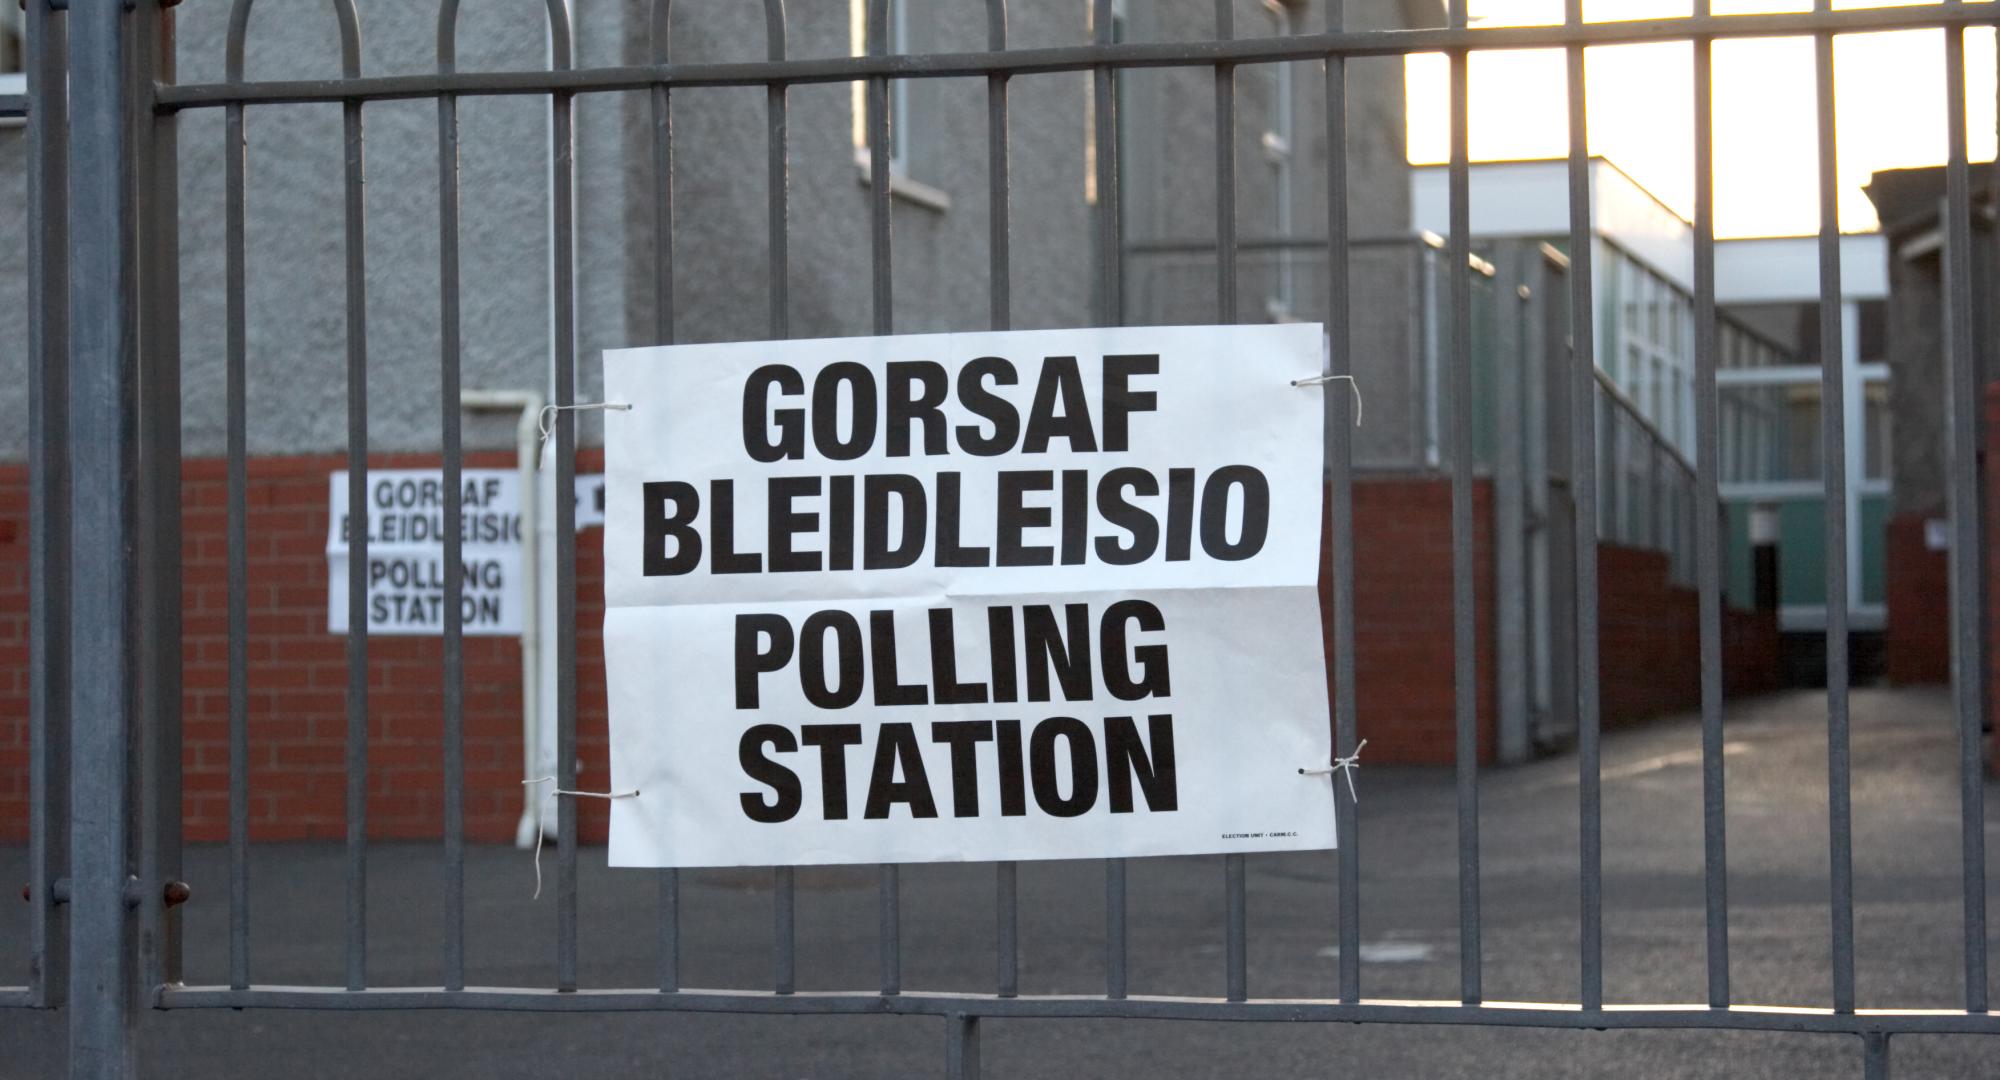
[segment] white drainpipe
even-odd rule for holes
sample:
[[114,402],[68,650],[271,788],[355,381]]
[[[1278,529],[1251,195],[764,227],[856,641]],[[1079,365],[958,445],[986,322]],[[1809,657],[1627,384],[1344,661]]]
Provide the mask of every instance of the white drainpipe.
[[[516,411],[518,415],[516,430],[521,547],[521,615],[522,745],[523,781],[537,777],[538,746],[540,739],[540,625],[539,610],[540,537],[537,519],[539,503],[536,462],[540,440],[539,425],[546,399],[540,392],[525,390],[468,390],[461,393],[461,404],[468,411]],[[539,825],[539,788],[531,785],[523,786],[523,808],[516,835],[516,846],[524,849],[534,845]]]

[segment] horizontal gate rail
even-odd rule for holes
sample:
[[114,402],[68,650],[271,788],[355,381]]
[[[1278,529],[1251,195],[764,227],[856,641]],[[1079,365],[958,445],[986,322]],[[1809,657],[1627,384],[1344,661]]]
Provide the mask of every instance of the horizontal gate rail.
[[[675,64],[664,0],[655,0],[648,52],[652,62],[624,67],[575,68],[565,0],[547,0],[548,71],[457,71],[454,43],[460,4],[440,4],[437,72],[366,76],[354,0],[336,0],[343,78],[247,81],[242,74],[251,0],[235,0],[223,80],[118,97],[104,67],[118,57],[120,18],[94,5],[76,82],[78,147],[37,123],[39,223],[60,217],[65,167],[131,172],[121,110],[147,105],[168,129],[179,110],[224,109],[225,376],[228,456],[229,986],[178,986],[170,965],[144,989],[157,1008],[411,1009],[934,1015],[951,1021],[948,1059],[958,1075],[976,1073],[979,1018],[1137,1018],[1560,1028],[1709,1029],[1862,1035],[1868,1076],[1886,1076],[1891,1034],[2000,1034],[2000,1014],[1988,1011],[1980,656],[1983,576],[1963,30],[2000,23],[2000,3],[1585,23],[1582,0],[1567,0],[1561,25],[1472,29],[1467,0],[1450,0],[1446,27],[1348,32],[1332,0],[1324,32],[1236,39],[1224,0],[1210,41],[1115,44],[1110,0],[1092,0],[1092,44],[1010,49],[1004,0],[985,0],[989,52],[888,55],[887,0],[869,0],[865,56],[790,59],[782,0],[764,0],[767,59],[753,62]],[[1450,62],[1448,341],[1442,369],[1449,404],[1460,998],[1409,1002],[1363,996],[1359,834],[1353,797],[1339,798],[1337,998],[1303,1000],[1251,996],[1245,858],[1222,858],[1223,997],[1134,996],[1128,989],[1126,864],[1105,860],[1105,987],[1102,996],[1019,995],[1017,867],[1000,864],[995,879],[995,994],[913,992],[903,989],[899,873],[893,864],[878,871],[879,985],[875,990],[798,992],[791,868],[775,868],[770,991],[681,989],[678,874],[659,871],[657,988],[579,988],[577,820],[560,812],[555,854],[556,955],[549,989],[465,986],[460,485],[445,483],[446,613],[442,695],[444,918],[439,987],[369,987],[367,941],[368,623],[364,577],[349,578],[344,986],[271,986],[253,981],[249,944],[245,126],[253,108],[278,102],[343,105],[347,448],[351,504],[366,505],[368,466],[364,107],[372,101],[434,98],[438,106],[440,381],[445,474],[463,470],[457,100],[471,95],[547,95],[549,102],[552,428],[556,490],[570,490],[575,466],[574,95],[637,91],[650,97],[655,337],[674,342],[672,92],[687,87],[762,87],[766,92],[769,337],[790,335],[787,90],[795,85],[865,83],[872,332],[895,331],[890,167],[890,86],[898,79],[967,78],[985,81],[988,94],[989,325],[1010,327],[1008,80],[1019,75],[1090,72],[1096,144],[1094,255],[1100,325],[1123,320],[1115,73],[1134,68],[1207,67],[1214,78],[1216,321],[1236,323],[1239,252],[1297,243],[1236,236],[1237,65],[1314,61],[1326,65],[1329,374],[1351,373],[1346,60],[1444,51]],[[1844,604],[1839,250],[1832,45],[1837,34],[1943,27],[1950,141],[1946,200],[1954,679],[1961,797],[1964,1009],[1856,1008]],[[1728,38],[1809,35],[1815,40],[1820,224],[1821,357],[1825,372],[1831,1008],[1739,1005],[1730,997],[1717,502],[1717,347],[1711,87],[1712,42]],[[1567,70],[1569,315],[1573,358],[1553,407],[1566,412],[1578,742],[1579,961],[1574,1003],[1489,1002],[1482,997],[1469,100],[1471,53],[1503,49],[1564,49]],[[1598,665],[1598,425],[1600,392],[1692,483],[1699,596],[1707,1002],[1613,1006],[1605,1003]],[[108,545],[129,529],[122,350],[135,348],[130,297],[116,288],[73,299],[79,332],[67,340],[62,281],[41,285],[31,402],[35,403],[34,874],[50,888],[68,842],[60,773],[102,801],[117,802],[124,682],[85,683],[81,662],[70,686],[43,678],[73,653],[118,659],[134,649],[121,625],[131,555]],[[1586,47],[1655,41],[1693,41],[1695,452],[1691,463],[1591,360],[1595,354]],[[1336,755],[1355,753],[1357,734],[1350,398],[1327,393]],[[117,978],[127,816],[96,814],[70,871],[90,936],[67,943],[78,971]],[[134,203],[99,180],[76,188],[90,217],[66,240],[79,284],[126,281],[135,266],[174,270],[167,241],[128,226]],[[557,498],[557,788],[574,789],[576,768],[575,506]],[[0,1004],[49,1004],[59,974],[50,904],[37,905],[34,949],[51,966],[28,988],[0,987]],[[112,485],[77,501],[77,520],[103,534],[70,536],[67,466]],[[62,690],[92,705],[72,769]],[[28,113],[61,100],[61,68],[40,63]],[[47,58],[48,0],[30,3],[31,57]],[[91,1017],[104,1047],[126,1013],[103,1006]],[[66,254],[46,228],[38,266],[59,265]],[[349,541],[353,566],[366,566],[365,529]],[[67,370],[95,392],[68,401]],[[160,424],[178,407],[138,402]]]
[[235,86],[224,83],[196,83],[159,87],[157,103],[160,109],[213,108],[234,101],[271,103],[422,98],[446,94],[536,94],[558,89],[580,93],[643,90],[656,86],[699,87],[794,85],[887,78],[979,77],[1130,68],[1323,60],[1328,57],[1396,56],[1430,51],[1527,49],[1805,34],[1824,30],[1842,34],[1918,28],[1991,25],[1997,17],[1989,5],[1988,4],[1703,17],[1538,27],[1361,31],[1222,41],[1110,44],[1012,50],[1002,53],[958,53],[818,58],[776,61],[611,66],[558,72],[522,71],[376,76],[353,79],[269,80]]
[[2000,1034],[2000,1013],[1945,1010],[1854,1010],[1748,1006],[1716,1008],[1698,1004],[1612,1005],[1596,1010],[1554,1003],[1365,999],[1351,1003],[1317,999],[1225,999],[1137,995],[1115,999],[1098,996],[1025,995],[1012,997],[906,992],[890,996],[870,991],[777,993],[727,990],[574,990],[469,987],[449,994],[436,987],[380,988],[352,992],[333,987],[268,987],[240,991],[221,987],[169,987],[159,990],[155,1004],[162,1008],[415,1009],[494,1009],[520,1011],[615,1011],[843,1015],[967,1015],[997,1018],[1164,1019],[1211,1021],[1360,1023],[1585,1029],[1701,1029],[1840,1034]]

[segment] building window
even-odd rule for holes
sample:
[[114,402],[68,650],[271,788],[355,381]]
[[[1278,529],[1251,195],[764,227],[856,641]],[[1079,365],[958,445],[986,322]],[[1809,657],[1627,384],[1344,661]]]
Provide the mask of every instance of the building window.
[[[1094,207],[1098,204],[1098,157],[1095,72],[1086,72],[1082,85],[1084,100],[1083,118],[1084,122],[1084,198],[1086,205]],[[1112,22],[1111,41],[1115,44],[1127,41],[1127,20],[1125,0],[1112,0],[1111,9]],[[1123,102],[1124,71],[1116,68],[1113,72],[1114,123],[1123,125],[1123,117],[1119,107]],[[1084,0],[1085,40],[1096,42],[1095,3]]]
[[25,63],[24,16],[16,4],[0,2],[0,96],[26,95]]
[[[890,145],[888,151],[892,193],[939,210],[949,207],[949,197],[943,191],[924,182],[924,153],[933,147],[926,135],[933,129],[927,118],[935,113],[917,80],[891,80],[888,95]],[[888,38],[883,52],[894,56],[915,52],[912,22],[928,10],[924,5],[913,5],[907,0],[878,0],[887,3]],[[871,177],[872,155],[868,130],[868,88],[865,82],[854,82],[851,87],[852,141],[864,184]],[[850,0],[850,55],[860,56],[868,54],[868,0]]]
[[[1649,423],[1653,424],[1675,448],[1687,454],[1692,446],[1692,375],[1691,334],[1686,331],[1693,318],[1691,296],[1623,250],[1611,246],[1608,256],[1613,268],[1609,282],[1619,314],[1611,328],[1604,367]],[[1724,351],[1726,356],[1732,344],[1725,332]]]

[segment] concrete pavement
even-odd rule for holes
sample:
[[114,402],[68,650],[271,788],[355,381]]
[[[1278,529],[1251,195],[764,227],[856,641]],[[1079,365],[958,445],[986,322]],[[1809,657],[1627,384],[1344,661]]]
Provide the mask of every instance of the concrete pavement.
[[[936,1018],[186,1011],[145,1015],[140,1046],[148,1075],[331,1077],[440,1076],[874,1077],[941,1073],[944,1027]],[[987,1021],[984,1048],[987,1076],[1860,1077],[1860,1046],[1853,1037],[1684,1032],[1609,1032],[1111,1021]],[[1959,820],[1955,741],[1943,692],[1857,690],[1853,711],[1857,987],[1861,1007],[1955,1007],[1961,1004]],[[1819,1006],[1830,1002],[1824,710],[1820,693],[1802,692],[1732,705],[1727,736],[1732,984],[1738,1002]],[[1705,993],[1699,726],[1683,717],[1607,736],[1604,749],[1605,993],[1610,1003],[1701,1001]],[[1575,1001],[1578,976],[1576,759],[1566,755],[1481,776],[1483,975],[1488,1000]],[[1459,993],[1455,816],[1450,770],[1365,767],[1360,771],[1364,989],[1369,998],[1451,998]],[[1216,996],[1224,992],[1220,858],[1136,860],[1129,865],[1132,993]],[[253,851],[253,973],[257,983],[341,983],[343,854],[337,846],[268,844]],[[1253,997],[1323,997],[1335,992],[1335,856],[1316,854],[1250,857],[1249,970]],[[990,991],[993,978],[993,870],[978,865],[905,867],[902,878],[904,985],[911,990]],[[1103,990],[1102,864],[1058,862],[1020,868],[1022,993],[1095,993]],[[529,899],[534,875],[526,853],[481,847],[468,855],[468,964],[474,985],[545,985],[553,979],[554,903]],[[763,989],[772,969],[770,872],[703,871],[683,874],[683,984]],[[438,981],[441,890],[435,845],[383,844],[370,849],[370,978],[376,986]],[[877,984],[875,878],[872,867],[800,870],[798,981],[801,989],[867,989]],[[582,858],[581,975],[586,986],[643,986],[652,979],[655,886],[649,873],[607,870],[597,849]],[[190,984],[227,979],[226,851],[205,846],[189,851],[186,950]],[[1897,1077],[2000,1077],[2000,1039],[1904,1036],[1893,1042]],[[0,1078],[59,1075],[62,1015],[0,1012]],[[20,971],[25,919],[18,903],[0,906],[0,971]],[[0,849],[0,880],[20,880],[21,850]],[[2000,785],[1987,785],[1989,852],[2000,816]]]

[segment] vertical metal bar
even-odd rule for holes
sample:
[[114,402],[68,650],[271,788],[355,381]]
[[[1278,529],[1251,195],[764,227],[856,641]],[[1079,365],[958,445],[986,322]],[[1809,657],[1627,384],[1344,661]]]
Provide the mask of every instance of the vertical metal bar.
[[[873,298],[875,335],[893,334],[893,322],[891,123],[889,112],[889,80],[885,77],[871,77],[867,85],[867,133],[870,152]],[[900,992],[900,868],[886,863],[879,870],[880,965],[882,993],[892,995]],[[887,55],[890,0],[868,0],[866,36],[869,56]]]
[[1235,853],[1224,856],[1226,964],[1226,994],[1229,1001],[1247,1001],[1247,927],[1246,863],[1243,854]]
[[[1098,320],[1102,326],[1115,326],[1122,323],[1121,284],[1122,259],[1118,231],[1116,73],[1110,66],[1093,67],[1093,138],[1096,154],[1095,192],[1097,201],[1096,240],[1100,284]],[[1092,0],[1092,32],[1095,45],[1104,46],[1114,43],[1114,13],[1112,0]]]
[[[233,989],[249,987],[248,801],[249,797],[247,569],[247,412],[245,214],[246,145],[244,107],[239,103],[225,107],[225,383],[227,500],[226,549],[227,568],[230,900],[230,978]],[[240,3],[234,11],[227,41],[227,79],[240,84],[243,73],[243,39],[249,7]],[[366,512],[365,503],[350,506],[350,524]],[[363,574],[365,569],[350,565],[350,574]]]
[[[1582,44],[1567,47],[1569,247],[1569,277],[1572,339],[1571,484],[1574,502],[1575,636],[1575,671],[1579,783],[1580,947],[1580,1003],[1587,1012],[1602,1008],[1602,884],[1597,541],[1596,395],[1592,249],[1594,237],[1589,156],[1585,53]],[[1573,28],[1582,26],[1582,0],[1565,0],[1565,24]]]
[[[997,331],[1011,328],[1010,170],[1009,158],[1008,75],[996,72],[988,75],[988,124],[987,141],[989,192],[989,267],[990,327]],[[987,0],[989,52],[1000,53],[1007,49],[1007,14],[1005,0]]]
[[947,1029],[947,1063],[946,1074],[949,1080],[978,1080],[980,1073],[980,1018],[975,1015],[955,1013],[946,1017]]
[[677,869],[669,868],[656,872],[657,896],[657,910],[656,981],[661,993],[678,992],[680,987],[679,970],[679,881]]
[[880,926],[882,990],[885,995],[899,995],[901,988],[900,943],[900,867],[895,864],[884,864],[880,871],[879,894],[879,922]]
[[[1832,980],[1834,1009],[1850,1013],[1854,1007],[1852,864],[1848,670],[1848,543],[1845,408],[1845,353],[1842,340],[1842,309],[1833,54],[1833,34],[1823,31],[1815,35],[1816,106],[1819,213],[1819,336],[1821,375],[1821,428],[1823,456],[1826,606],[1826,660]],[[1815,12],[1831,12],[1831,0],[1815,0]]]
[[1605,531],[1615,543],[1631,540],[1631,474],[1629,466],[1629,450],[1631,435],[1626,416],[1616,399],[1607,392],[1602,394],[1606,429],[1605,473],[1609,486],[1606,498],[1610,513],[1609,527]]
[[[1008,76],[996,72],[988,76],[989,284],[991,330],[1005,330],[1011,327],[1010,167],[1009,159]],[[1018,863],[1005,861],[996,864],[996,964],[997,994],[1003,998],[1019,995],[1018,944]],[[989,52],[999,53],[1007,49],[1007,14],[1005,0],[987,0]]]
[[1128,945],[1127,914],[1127,886],[1126,863],[1122,858],[1105,859],[1106,903],[1106,998],[1121,999],[1127,997]]
[[28,346],[32,365],[29,383],[29,758],[31,807],[29,812],[30,916],[30,994],[35,1007],[51,1007],[66,996],[66,952],[52,886],[67,868],[70,712],[70,527],[68,271],[68,84],[66,23],[44,3],[27,4],[25,69],[31,86],[27,119],[28,177]]
[[1440,452],[1437,407],[1439,396],[1437,366],[1436,291],[1436,252],[1429,237],[1423,237],[1415,247],[1416,303],[1412,305],[1414,320],[1413,332],[1416,366],[1414,405],[1421,443],[1413,456],[1418,465],[1435,467],[1443,462]]
[[[442,461],[444,497],[443,532],[444,595],[443,652],[444,846],[443,887],[444,896],[443,987],[452,991],[464,989],[464,855],[463,638],[462,487],[460,247],[459,133],[456,95],[445,94],[438,97],[438,138]],[[438,67],[442,74],[454,71],[456,3],[446,3],[440,10]]]
[[[1093,142],[1096,149],[1096,237],[1099,290],[1098,323],[1104,327],[1122,324],[1121,278],[1122,258],[1118,234],[1117,139],[1115,73],[1108,65],[1093,68]],[[1127,996],[1127,920],[1126,865],[1122,858],[1105,859],[1106,899],[1106,996],[1117,1000]],[[1091,28],[1095,45],[1108,45],[1114,41],[1113,0],[1092,0]]]
[[[1704,866],[1708,1005],[1717,1009],[1729,1006],[1729,984],[1725,759],[1723,747],[1723,680],[1719,482],[1718,393],[1716,383],[1719,349],[1715,278],[1712,38],[1700,37],[1693,44],[1695,242],[1694,253],[1694,394],[1696,483],[1693,518],[1699,613],[1699,653],[1702,738]],[[1696,0],[1696,15],[1707,16],[1711,0]]]
[[1019,996],[1018,939],[1018,862],[1002,861],[996,865],[996,959],[998,996],[1005,998]]
[[[369,564],[366,508],[368,468],[365,225],[365,184],[361,101],[343,103],[345,157],[344,186],[347,424],[350,511],[361,522],[349,530],[349,563],[346,714],[346,986],[353,992],[366,987],[366,904],[367,838],[366,834],[368,687],[367,571]],[[351,4],[338,4],[342,10],[343,77],[359,77],[359,39]]]
[[[1236,133],[1234,65],[1217,63],[1214,70],[1216,213],[1217,247],[1217,321],[1225,325],[1238,321],[1235,150]],[[1225,981],[1228,1000],[1241,1001],[1247,998],[1246,891],[1245,856],[1239,853],[1224,855],[1225,917]],[[1226,41],[1233,37],[1233,0],[1215,0],[1215,38]]]
[[[659,344],[672,344],[675,339],[673,287],[673,143],[670,88],[656,83],[651,90],[654,218],[654,337]],[[674,992],[679,990],[679,877],[675,867],[657,871],[658,907],[657,982],[662,992]],[[670,61],[671,0],[653,0],[651,38],[652,60],[660,65]]]
[[[769,272],[770,276],[768,336],[774,341],[789,337],[788,320],[788,119],[786,87],[780,83],[767,84],[767,177]],[[774,870],[774,924],[775,984],[778,993],[789,994],[795,989],[796,950],[795,933],[796,884],[793,867],[779,867]],[[765,0],[767,59],[780,62],[787,56],[783,0]]]
[[[1889,1080],[1891,1073],[1891,1062],[1889,1046],[1890,1035],[1880,1032],[1870,1032],[1862,1035],[1864,1046],[1864,1080]],[[1947,33],[1956,33],[1948,29]]]
[[1653,550],[1670,554],[1671,548],[1667,526],[1667,495],[1665,462],[1668,448],[1663,435],[1647,431],[1648,506],[1650,543]]
[[137,643],[132,632],[136,503],[140,497],[136,455],[133,159],[129,139],[134,104],[127,79],[132,17],[120,4],[78,5],[70,21],[70,253],[70,440],[73,576],[70,583],[72,725],[70,901],[69,1065],[71,1077],[109,1078],[133,1076],[136,994],[133,929],[126,901],[130,864],[132,742]]
[[[1235,166],[1235,69],[1233,64],[1219,63],[1214,68],[1216,221],[1217,245],[1217,321],[1225,324],[1237,321],[1237,250],[1235,208],[1236,171]],[[1233,0],[1215,0],[1215,35],[1217,40],[1233,39]]]
[[[574,791],[577,766],[576,591],[576,542],[574,486],[576,437],[575,388],[574,157],[573,94],[558,90],[551,95],[551,139],[553,374],[556,415],[553,451],[555,455],[556,621],[557,787]],[[578,848],[575,800],[558,799],[557,918],[557,990],[574,991],[577,985]],[[556,2],[548,5],[552,67],[565,72],[574,64],[567,4]]]
[[142,497],[144,501],[141,548],[145,553],[143,631],[144,692],[141,787],[142,854],[142,956],[146,986],[180,981],[180,907],[166,903],[165,884],[181,877],[181,671],[182,605],[181,450],[177,116],[153,111],[154,87],[175,81],[174,14],[161,4],[139,15],[133,61],[136,163],[144,176],[136,187],[141,240],[139,277]]
[[1550,452],[1548,325],[1552,305],[1545,242],[1522,243],[1515,262],[1521,324],[1516,340],[1522,414],[1520,425],[1523,496],[1523,598],[1526,610],[1523,626],[1525,675],[1520,729],[1516,736],[1523,759],[1531,756],[1556,713],[1551,691],[1555,662],[1553,606],[1557,594],[1554,557],[1559,521],[1554,481],[1556,472]]
[[[1353,755],[1357,741],[1353,534],[1351,394],[1325,393],[1331,545],[1331,575],[1335,647],[1333,704],[1336,756]],[[1329,54],[1325,61],[1327,176],[1329,374],[1352,376],[1351,346],[1346,66],[1344,54]],[[1360,912],[1358,807],[1353,799],[1340,800],[1344,786],[1334,785],[1338,854],[1339,996],[1347,1004],[1360,1001]],[[1339,32],[1344,26],[1344,0],[1328,0],[1327,32]]]
[[1677,497],[1675,532],[1679,564],[1682,573],[1692,575],[1692,562],[1694,557],[1693,520],[1695,502],[1694,475],[1691,469],[1683,465],[1678,474],[1681,486]]
[[[1468,53],[1462,48],[1450,52],[1449,246],[1447,252],[1450,300],[1449,332],[1450,350],[1451,498],[1455,728],[1461,1000],[1469,1005],[1482,999],[1481,976],[1478,785],[1479,731],[1475,612],[1472,419],[1471,290],[1469,195]],[[1456,29],[1468,26],[1467,0],[1450,0],[1447,22]]]
[[1966,128],[1964,30],[1949,27],[1944,31],[1948,138],[1945,257],[1947,389],[1950,480],[1948,490],[1952,534],[1949,557],[1954,704],[1959,728],[1965,992],[1967,1011],[1987,1010],[1987,977],[1982,722],[1986,714],[1984,633],[1985,587],[1980,438],[1981,381],[1973,318],[1975,298]]
[[[787,87],[778,81],[766,85],[767,133],[767,181],[769,253],[769,334],[774,341],[788,337],[788,132]],[[783,61],[786,55],[782,3],[775,0],[777,12],[775,22],[767,23],[767,58],[772,61]],[[772,7],[767,3],[767,19]]]
[[[891,253],[892,233],[892,187],[889,101],[889,80],[885,77],[870,77],[866,85],[866,131],[870,154],[871,268],[874,332],[879,335],[893,334],[893,289]],[[867,0],[866,52],[871,56],[887,56],[890,0]]]
[[1488,617],[1495,633],[1494,677],[1498,707],[1494,746],[1496,759],[1503,764],[1525,761],[1529,754],[1528,711],[1532,673],[1530,621],[1532,614],[1528,582],[1529,511],[1524,429],[1528,419],[1524,392],[1527,382],[1522,344],[1528,311],[1525,290],[1519,281],[1520,244],[1504,243],[1493,254],[1494,276],[1489,280],[1496,316],[1489,321],[1493,399],[1491,409],[1495,442],[1492,466],[1492,534],[1494,558],[1494,602]]
[[781,995],[791,995],[795,990],[796,950],[795,943],[795,914],[796,900],[795,869],[789,866],[774,867],[774,906],[775,992]]

